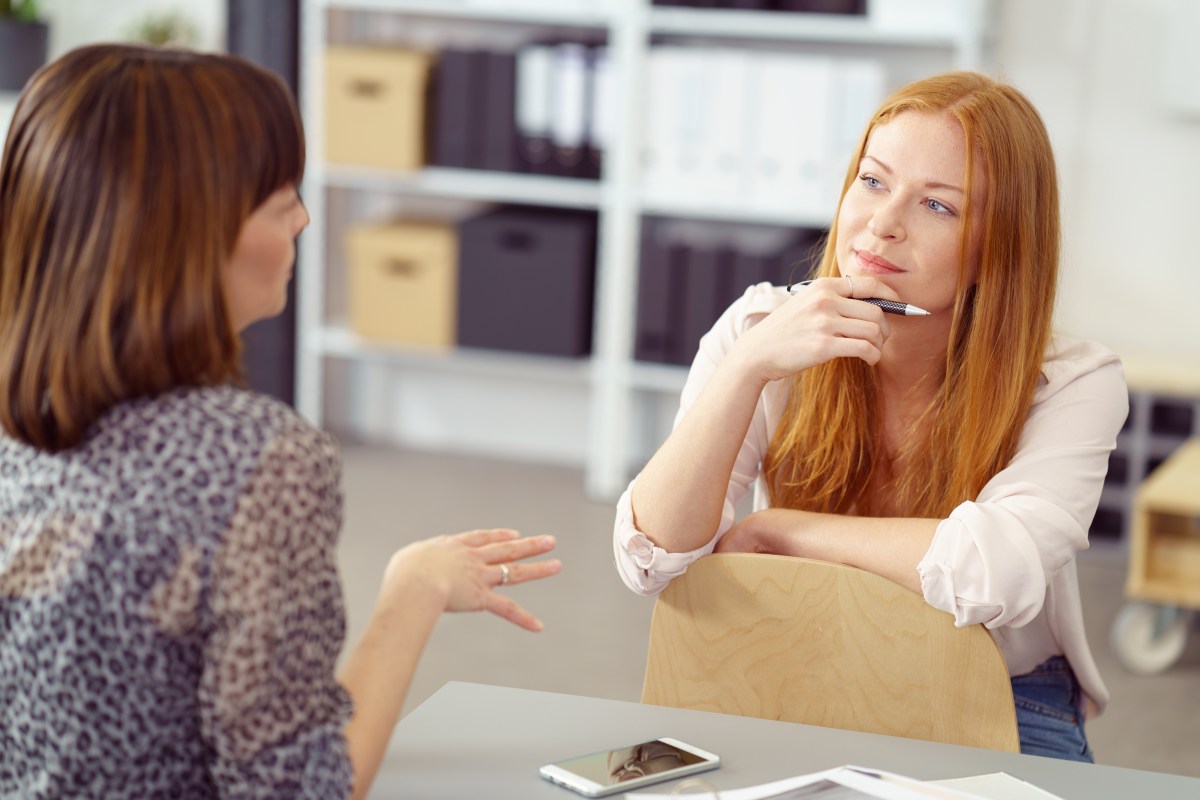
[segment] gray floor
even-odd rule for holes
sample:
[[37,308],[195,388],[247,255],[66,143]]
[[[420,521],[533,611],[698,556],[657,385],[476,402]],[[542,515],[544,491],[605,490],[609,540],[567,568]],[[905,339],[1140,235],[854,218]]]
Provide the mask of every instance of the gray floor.
[[[447,615],[441,622],[425,654],[406,705],[410,710],[451,679],[629,700],[639,698],[652,600],[635,596],[623,587],[611,565],[612,506],[587,500],[580,471],[553,466],[518,464],[455,456],[409,452],[377,446],[347,445],[345,449],[346,524],[339,552],[349,620],[348,640],[354,642],[371,609],[384,564],[392,551],[417,538],[481,527],[514,527],[528,534],[552,533],[558,537],[564,573],[548,581],[512,588],[509,592],[547,624],[544,632],[533,635],[487,615]],[[1089,638],[1113,697],[1107,712],[1087,727],[1099,763],[1200,777],[1200,630],[1195,627],[1182,660],[1165,674],[1148,678],[1129,675],[1115,660],[1109,646],[1109,628],[1123,602],[1124,560],[1114,551],[1085,553],[1079,565]]]

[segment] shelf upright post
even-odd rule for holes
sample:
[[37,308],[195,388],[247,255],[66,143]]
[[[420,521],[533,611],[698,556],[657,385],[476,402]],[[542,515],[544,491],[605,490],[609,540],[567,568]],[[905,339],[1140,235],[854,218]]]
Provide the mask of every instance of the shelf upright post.
[[323,56],[326,34],[326,9],[323,0],[302,0],[300,78],[301,114],[305,124],[307,164],[302,193],[312,223],[301,235],[298,246],[300,256],[295,279],[298,283],[296,295],[297,309],[297,362],[295,396],[297,411],[319,428],[323,425],[324,354],[322,350],[322,332],[326,327],[324,300],[326,279],[324,217],[325,187],[321,162],[324,151],[323,112]]
[[586,466],[586,487],[590,497],[609,502],[619,495],[627,480],[632,394],[633,343],[637,296],[637,247],[640,225],[638,162],[643,132],[643,91],[648,42],[648,0],[613,0],[607,39],[614,91],[610,92],[611,135],[605,147],[601,190],[597,260],[597,299],[592,368],[591,418]]

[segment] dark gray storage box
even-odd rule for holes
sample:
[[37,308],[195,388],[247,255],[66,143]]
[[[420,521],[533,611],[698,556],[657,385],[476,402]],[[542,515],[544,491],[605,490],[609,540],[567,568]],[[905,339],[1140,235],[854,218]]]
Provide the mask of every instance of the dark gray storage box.
[[574,357],[589,355],[591,348],[597,218],[594,213],[523,207],[505,207],[460,222],[458,344],[464,347],[487,348]]

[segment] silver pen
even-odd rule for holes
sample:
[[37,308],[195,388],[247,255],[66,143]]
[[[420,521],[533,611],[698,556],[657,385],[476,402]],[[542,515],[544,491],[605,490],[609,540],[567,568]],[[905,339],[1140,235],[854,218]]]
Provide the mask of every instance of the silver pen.
[[[931,316],[933,313],[911,304],[878,298],[854,298],[877,306],[887,313],[908,316]],[[795,287],[807,286],[813,282],[814,278],[788,285],[787,290],[792,293]]]

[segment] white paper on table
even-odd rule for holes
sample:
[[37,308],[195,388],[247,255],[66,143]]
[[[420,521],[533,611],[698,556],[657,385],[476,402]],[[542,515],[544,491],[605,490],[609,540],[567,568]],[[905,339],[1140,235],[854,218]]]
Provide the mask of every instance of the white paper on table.
[[[868,797],[884,800],[991,800],[984,796],[960,789],[930,783],[878,770],[859,767],[844,766],[822,772],[805,775],[736,790],[723,790],[719,792],[719,800],[861,800]],[[625,796],[630,800],[671,800],[671,794],[631,793]],[[700,800],[706,796],[702,793],[695,796]]]
[[961,778],[938,780],[931,783],[967,791],[990,800],[1061,800],[1063,799],[1016,777],[1001,772]]

